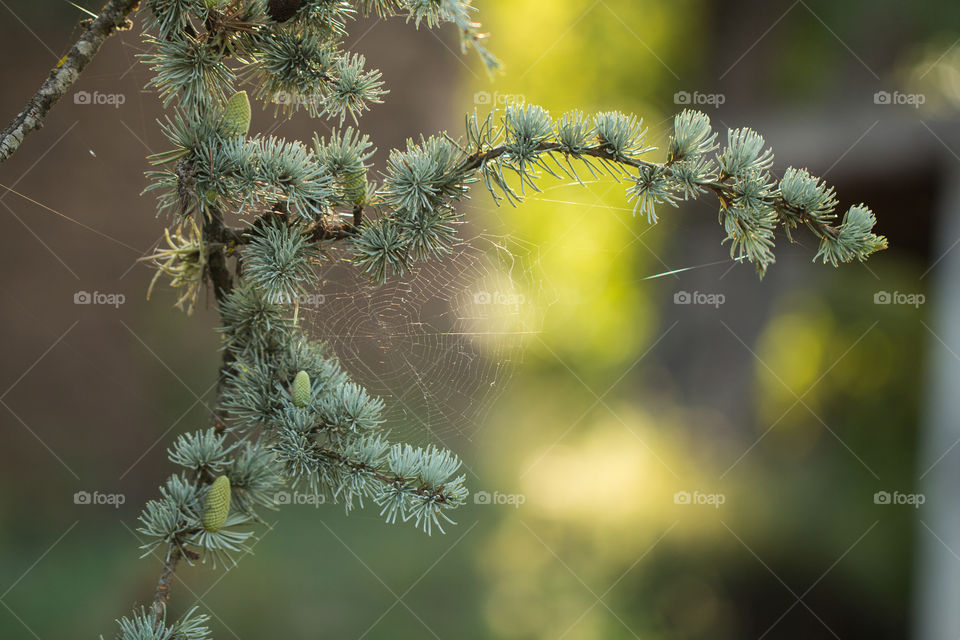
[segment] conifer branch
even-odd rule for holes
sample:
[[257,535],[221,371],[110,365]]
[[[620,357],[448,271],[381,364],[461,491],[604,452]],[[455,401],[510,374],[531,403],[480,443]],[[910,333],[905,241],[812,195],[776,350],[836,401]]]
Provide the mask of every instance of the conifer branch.
[[155,594],[152,604],[153,613],[156,620],[160,620],[164,614],[166,604],[170,596],[170,585],[176,570],[176,568],[181,556],[181,550],[176,547],[169,547],[162,571],[157,583]]
[[[560,143],[542,143],[535,148],[535,153],[559,154],[565,162],[573,158],[589,157],[638,169],[663,167],[666,171],[666,175],[678,180],[680,176],[675,169],[676,160],[671,160],[659,165],[655,163],[632,158],[618,158],[608,149],[601,146],[584,149],[574,156],[564,150]],[[764,204],[772,208],[788,211],[802,222],[815,228],[818,236],[830,234],[833,238],[839,236],[840,229],[811,216],[801,208],[786,202],[783,197],[767,195],[763,199]],[[697,179],[691,183],[707,189],[715,194],[724,208],[729,206],[735,186],[730,175],[723,179]],[[510,151],[507,145],[501,146],[467,156],[464,162],[463,171],[468,172],[480,170],[488,163],[494,161]]]
[[110,0],[96,18],[91,21],[69,52],[58,64],[24,108],[16,117],[0,134],[0,163],[10,157],[19,147],[27,134],[41,127],[45,116],[57,101],[63,97],[98,51],[105,40],[116,30],[131,27],[127,17],[135,9],[140,0]]
[[730,243],[732,259],[752,261],[761,277],[774,261],[774,233],[779,227],[791,241],[791,231],[804,225],[821,241],[816,258],[835,265],[855,259],[862,260],[887,246],[885,237],[873,234],[874,214],[862,204],[848,210],[840,224],[835,224],[835,190],[803,169],[788,168],[779,181],[772,176],[773,152],[765,148],[762,136],[747,128],[728,130],[726,146],[721,149],[706,114],[688,110],[676,115],[666,159],[658,163],[640,157],[654,150],[645,144],[646,130],[637,116],[615,112],[600,113],[590,118],[576,110],[555,121],[545,109],[535,105],[510,105],[498,120],[493,113],[482,119],[476,113],[467,119],[466,141],[445,135],[408,143],[406,151],[392,151],[381,188],[372,195],[371,202],[388,209],[382,219],[355,230],[354,261],[372,278],[381,282],[391,273],[403,273],[411,262],[446,254],[453,236],[457,202],[466,196],[470,184],[481,180],[498,203],[504,199],[515,205],[525,198],[527,190],[540,191],[537,182],[543,173],[582,182],[579,172],[587,171],[595,178],[604,173],[627,184],[626,196],[651,224],[657,221],[656,208],[663,204],[672,206],[710,191],[720,200],[719,217]]
[[374,148],[367,136],[349,126],[308,143],[250,132],[250,96],[233,88],[238,79],[253,87],[250,95],[287,115],[296,112],[354,122],[384,95],[380,71],[367,68],[363,57],[342,50],[347,21],[359,13],[405,16],[419,27],[453,23],[491,69],[497,62],[483,47],[470,0],[145,0],[147,53],[143,58],[154,73],[151,83],[170,112],[160,126],[171,148],[150,157],[149,191],[158,194],[157,212],[170,219],[166,247],[147,258],[180,294],[176,304],[190,313],[201,288],[211,287],[219,313],[222,360],[212,427],[179,436],[167,455],[181,470],[169,476],[139,516],[144,554],[166,552],[151,608],[119,620],[123,640],[170,638],[207,640],[206,618],[191,611],[175,623],[165,620],[170,583],[178,567],[196,562],[233,567],[260,523],[258,509],[277,507],[279,488],[306,490],[349,511],[374,503],[386,523],[409,522],[429,534],[452,522],[449,513],[465,503],[468,493],[457,455],[432,445],[420,448],[389,440],[383,401],[352,381],[335,356],[300,327],[299,298],[320,286],[317,270],[329,242],[347,240],[356,268],[378,283],[418,262],[451,254],[461,216],[456,207],[480,181],[497,202],[519,203],[544,174],[581,180],[577,172],[606,173],[627,184],[626,197],[653,224],[657,208],[711,192],[720,200],[720,217],[733,258],[753,261],[761,275],[773,261],[774,231],[806,226],[822,241],[818,257],[834,264],[864,258],[886,246],[886,239],[873,233],[874,215],[864,206],[851,208],[837,226],[834,190],[804,170],[788,168],[778,182],[770,176],[774,155],[751,129],[731,130],[721,150],[706,115],[689,110],[677,115],[665,161],[650,161],[641,120],[629,114],[571,112],[556,121],[535,105],[512,105],[499,117],[468,116],[465,139],[435,136],[391,151],[379,186],[368,180]]

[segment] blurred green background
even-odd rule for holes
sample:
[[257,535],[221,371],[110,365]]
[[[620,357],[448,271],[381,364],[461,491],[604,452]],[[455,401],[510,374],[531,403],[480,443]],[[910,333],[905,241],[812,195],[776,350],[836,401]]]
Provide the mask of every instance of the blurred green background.
[[[656,227],[632,216],[621,185],[604,176],[581,185],[550,179],[519,208],[495,207],[481,188],[466,205],[465,245],[455,259],[374,292],[334,261],[324,276],[328,300],[309,320],[362,382],[386,396],[397,432],[421,444],[438,440],[462,454],[472,489],[492,495],[491,504],[470,503],[445,534],[427,537],[407,527],[383,525],[373,508],[346,518],[338,506],[289,506],[267,517],[274,526],[228,576],[204,567],[182,568],[172,590],[175,613],[197,604],[212,614],[215,638],[425,638],[902,638],[913,637],[920,537],[950,545],[950,533],[923,522],[930,510],[957,511],[951,504],[877,504],[875,492],[914,494],[931,465],[920,461],[930,352],[956,350],[936,333],[934,279],[945,267],[937,239],[944,189],[956,158],[953,54],[960,29],[960,5],[935,0],[914,6],[817,0],[766,3],[629,0],[477,0],[481,18],[507,73],[490,81],[473,56],[460,57],[453,32],[417,30],[401,21],[358,21],[346,42],[383,70],[391,95],[361,122],[384,156],[406,138],[443,129],[460,134],[463,114],[523,99],[554,112],[620,109],[643,115],[651,141],[662,149],[674,112],[691,105],[709,113],[717,129],[754,125],[777,151],[776,170],[802,165],[836,185],[842,210],[863,200],[874,209],[892,248],[863,264],[834,269],[809,263],[817,245],[802,233],[796,246],[780,241],[777,263],[762,282],[748,265],[731,265],[710,199],[663,211]],[[138,559],[136,515],[171,468],[163,454],[177,433],[205,426],[218,360],[212,308],[188,318],[173,309],[170,291],[142,299],[152,273],[134,262],[162,232],[144,188],[145,154],[162,148],[156,96],[142,90],[150,73],[137,62],[139,26],[109,40],[76,88],[126,96],[120,107],[75,104],[68,97],[0,172],[0,206],[4,352],[0,468],[0,637],[63,638],[113,634],[113,619],[151,598],[160,560]],[[0,113],[8,121],[76,37],[79,13],[66,2],[7,0],[0,6],[4,82]],[[275,123],[271,111],[255,111],[254,128],[306,140],[329,125],[304,118]],[[124,293],[120,308],[75,306],[72,297],[79,290]],[[898,90],[931,96],[923,108],[877,102],[875,92]],[[74,504],[77,491],[124,495],[121,507]],[[926,305],[874,304],[883,291],[926,295]],[[471,316],[478,292],[517,296]],[[685,292],[723,296],[719,306],[678,304]],[[956,453],[945,448],[937,466],[956,467]]]

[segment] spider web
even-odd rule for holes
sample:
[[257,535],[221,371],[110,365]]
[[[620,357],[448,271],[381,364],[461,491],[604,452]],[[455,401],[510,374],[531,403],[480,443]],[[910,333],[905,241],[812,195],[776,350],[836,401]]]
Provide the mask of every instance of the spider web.
[[345,260],[333,261],[321,274],[322,284],[312,305],[301,305],[302,325],[315,337],[325,341],[354,379],[385,400],[387,428],[407,441],[429,442],[451,438],[471,440],[483,423],[485,416],[523,359],[524,346],[539,333],[544,312],[554,300],[539,274],[539,255],[535,246],[507,237],[480,235],[456,245],[448,258],[417,263],[401,277],[394,276],[381,286],[374,285]]

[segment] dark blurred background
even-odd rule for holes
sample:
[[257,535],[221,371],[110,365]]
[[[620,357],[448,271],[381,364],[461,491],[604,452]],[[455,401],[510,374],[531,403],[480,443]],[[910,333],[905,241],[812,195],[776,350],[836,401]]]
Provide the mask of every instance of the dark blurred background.
[[[951,290],[960,273],[960,139],[960,6],[952,2],[707,2],[478,0],[477,7],[507,73],[490,81],[473,55],[461,56],[454,32],[417,30],[401,21],[358,20],[346,42],[382,71],[391,95],[360,121],[384,156],[419,133],[462,132],[462,114],[523,99],[553,111],[621,109],[644,115],[651,141],[662,148],[674,113],[688,105],[708,112],[718,131],[748,124],[764,134],[777,153],[776,171],[805,166],[836,186],[842,210],[863,201],[872,207],[892,248],[867,262],[835,268],[810,263],[817,244],[807,233],[779,243],[777,263],[760,282],[749,265],[732,264],[710,199],[662,211],[656,227],[632,216],[621,186],[606,177],[581,186],[551,179],[520,208],[496,208],[481,188],[466,205],[465,245],[445,264],[427,266],[376,291],[333,256],[309,323],[361,381],[386,398],[396,434],[418,443],[441,442],[461,453],[472,490],[480,492],[445,535],[425,536],[408,527],[383,525],[373,508],[345,518],[337,505],[291,505],[267,517],[274,526],[228,576],[204,567],[182,568],[173,587],[173,612],[198,604],[212,615],[215,637],[424,638],[957,638],[960,634],[960,513],[953,488],[960,479],[960,304]],[[215,310],[203,299],[192,318],[171,307],[176,296],[163,286],[146,302],[151,270],[135,261],[159,242],[163,225],[145,188],[145,155],[164,149],[157,96],[147,91],[138,19],[135,28],[111,38],[74,87],[114,104],[81,104],[68,95],[0,170],[3,366],[0,376],[0,637],[49,638],[112,636],[115,618],[150,600],[160,561],[138,558],[137,514],[172,468],[164,453],[178,433],[207,426],[218,362]],[[67,2],[1,1],[0,52],[4,61],[0,119],[9,122],[75,40],[81,13]],[[333,125],[301,116],[288,121],[256,107],[252,129],[307,140]],[[123,295],[122,305],[74,304],[77,292]],[[122,497],[123,504],[76,504],[76,492]]]

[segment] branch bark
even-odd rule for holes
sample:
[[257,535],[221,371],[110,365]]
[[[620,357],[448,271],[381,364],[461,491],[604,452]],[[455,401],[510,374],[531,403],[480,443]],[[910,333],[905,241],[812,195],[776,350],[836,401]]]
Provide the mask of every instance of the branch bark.
[[207,274],[214,291],[215,297],[218,302],[222,302],[233,289],[233,277],[227,264],[226,245],[236,240],[235,235],[225,226],[222,213],[218,208],[212,207],[207,211],[202,230],[204,243],[211,248],[207,257]]
[[168,551],[164,566],[158,581],[152,606],[155,619],[159,621],[163,618],[164,607],[169,598],[169,589],[170,583],[174,575],[176,567],[181,557],[181,553],[178,547],[171,546]]
[[19,147],[28,133],[41,128],[44,117],[54,105],[76,81],[80,73],[96,54],[105,40],[115,31],[125,27],[128,15],[137,7],[139,0],[110,0],[104,7],[100,14],[91,22],[67,55],[51,72],[49,76],[20,113],[0,135],[0,163],[10,157]]
[[[214,207],[209,210],[202,229],[205,244],[211,248],[207,256],[207,278],[213,288],[216,301],[221,304],[233,289],[234,279],[228,264],[227,246],[236,244],[241,235],[224,224],[222,212]],[[216,407],[219,407],[222,395],[230,368],[234,359],[232,352],[228,349],[223,349],[217,384],[217,396]],[[223,433],[226,428],[224,417],[220,411],[216,408],[214,429],[219,433]]]

